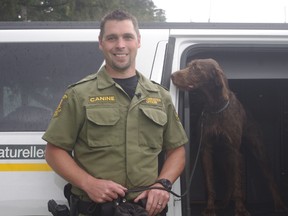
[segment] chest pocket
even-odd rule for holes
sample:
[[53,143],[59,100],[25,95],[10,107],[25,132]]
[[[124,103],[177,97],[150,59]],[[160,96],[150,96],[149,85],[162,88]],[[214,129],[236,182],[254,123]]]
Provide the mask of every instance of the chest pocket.
[[141,106],[140,109],[142,113],[140,117],[140,122],[141,126],[139,130],[139,133],[140,145],[147,145],[151,147],[152,148],[162,148],[164,128],[167,122],[167,116],[165,112],[159,109],[151,107],[147,107]]
[[88,145],[92,147],[99,147],[110,146],[119,144],[121,134],[120,129],[121,129],[120,120],[120,112],[118,108],[108,107],[96,107],[91,108],[86,108],[87,122],[87,133]]

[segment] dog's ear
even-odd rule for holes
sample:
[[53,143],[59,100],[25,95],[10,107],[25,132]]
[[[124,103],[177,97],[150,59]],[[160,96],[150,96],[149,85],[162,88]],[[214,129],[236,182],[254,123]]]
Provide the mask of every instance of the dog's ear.
[[215,79],[214,79],[216,86],[221,87],[226,86],[228,82],[227,83],[227,79],[223,71],[219,68],[215,68],[214,67],[213,72]]
[[212,73],[214,77],[215,85],[219,87],[222,87],[227,85],[228,84],[226,76],[224,73],[224,72],[217,61],[213,59],[207,59],[207,60],[209,63],[210,70],[212,70]]
[[219,89],[220,90],[222,91],[222,96],[223,94],[224,98],[227,98],[228,100],[228,93],[229,89],[228,82],[227,78],[223,71],[220,67],[216,67],[213,72],[215,74],[215,78],[214,80],[215,84]]

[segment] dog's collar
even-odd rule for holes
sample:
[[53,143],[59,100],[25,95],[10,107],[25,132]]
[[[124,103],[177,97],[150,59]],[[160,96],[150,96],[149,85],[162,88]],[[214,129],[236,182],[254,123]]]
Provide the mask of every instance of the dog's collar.
[[227,109],[230,103],[229,99],[224,105],[224,106],[219,109],[220,110],[214,111],[205,111],[204,109],[203,114],[217,114],[222,112],[226,109]]

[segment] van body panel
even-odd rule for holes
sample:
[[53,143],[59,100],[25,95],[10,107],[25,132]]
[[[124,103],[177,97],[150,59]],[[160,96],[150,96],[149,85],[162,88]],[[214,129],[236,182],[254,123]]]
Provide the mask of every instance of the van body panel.
[[61,202],[65,201],[63,193],[63,188],[65,184],[65,181],[55,174],[47,164],[44,158],[44,149],[46,144],[41,138],[44,132],[0,132],[0,168],[1,166],[0,176],[1,180],[0,189],[2,193],[0,197],[0,204],[1,214],[8,215],[49,215],[47,208],[47,202],[52,198]]

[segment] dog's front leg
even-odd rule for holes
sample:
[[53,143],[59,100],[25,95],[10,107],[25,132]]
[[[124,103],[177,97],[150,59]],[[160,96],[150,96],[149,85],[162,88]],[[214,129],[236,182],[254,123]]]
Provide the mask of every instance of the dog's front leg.
[[244,195],[242,179],[243,171],[244,167],[243,166],[243,159],[239,149],[233,149],[233,153],[229,156],[232,157],[234,157],[234,160],[229,160],[234,162],[234,170],[232,171],[233,173],[234,178],[233,180],[234,184],[233,199],[234,197],[235,207],[235,216],[251,216],[251,215],[247,210],[244,204],[244,199],[245,201]]
[[214,182],[213,163],[212,152],[212,148],[211,144],[210,144],[203,142],[204,148],[202,152],[202,164],[203,172],[205,180],[207,193],[207,204],[206,209],[201,213],[205,216],[216,216],[215,205],[215,199],[216,195],[214,187]]

